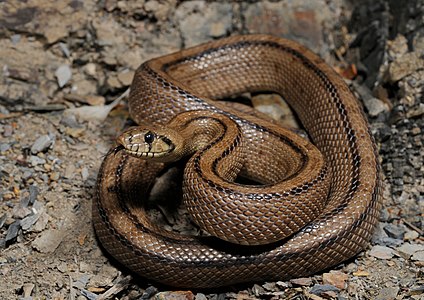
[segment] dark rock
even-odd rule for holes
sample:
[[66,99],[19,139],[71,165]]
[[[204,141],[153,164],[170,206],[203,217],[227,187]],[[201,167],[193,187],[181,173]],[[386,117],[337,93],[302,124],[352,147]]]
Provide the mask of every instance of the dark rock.
[[406,231],[406,230],[405,226],[402,225],[388,224],[384,226],[384,230],[388,235],[389,237],[400,240],[403,240],[404,235]]
[[16,220],[16,221],[9,225],[6,236],[5,241],[6,245],[14,242],[16,239],[18,235],[19,231],[21,227],[20,222],[21,222],[20,220]]
[[154,286],[149,286],[143,293],[140,298],[140,300],[145,300],[149,299],[154,296],[158,292],[157,288],[153,287]]
[[33,185],[32,185],[30,186],[29,187],[29,204],[32,205],[33,205],[37,198],[39,191],[37,186]]
[[320,295],[325,292],[331,291],[335,292],[339,292],[340,290],[336,287],[332,285],[324,284],[325,285],[316,284],[311,288],[310,293],[320,296],[318,295]]

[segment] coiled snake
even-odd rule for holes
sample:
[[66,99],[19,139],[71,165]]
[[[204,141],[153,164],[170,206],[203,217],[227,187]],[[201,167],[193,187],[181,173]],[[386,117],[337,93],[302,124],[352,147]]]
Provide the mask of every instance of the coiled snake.
[[[138,68],[132,84],[129,102],[131,117],[142,127],[128,130],[118,140],[120,145],[112,149],[104,160],[98,176],[97,196],[93,206],[94,227],[101,243],[116,259],[135,272],[147,278],[173,286],[186,287],[214,287],[250,281],[281,280],[308,275],[338,264],[358,253],[367,245],[377,220],[381,199],[381,174],[376,149],[361,107],[341,78],[315,54],[295,42],[264,35],[232,36],[148,61]],[[184,172],[183,198],[195,222],[213,236],[183,236],[159,228],[146,217],[142,202],[148,194],[151,183],[166,164],[156,160],[173,160],[191,154]],[[294,109],[315,146],[272,122],[213,100],[245,92],[273,91],[282,95]],[[240,175],[256,180],[257,184],[247,185],[233,181]]]

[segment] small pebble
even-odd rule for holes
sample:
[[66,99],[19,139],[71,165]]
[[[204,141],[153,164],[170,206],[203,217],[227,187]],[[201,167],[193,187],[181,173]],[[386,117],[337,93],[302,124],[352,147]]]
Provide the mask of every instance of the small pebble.
[[14,34],[10,37],[12,42],[15,45],[19,43],[21,39],[21,35],[19,34]]
[[35,155],[36,154],[40,152],[44,152],[50,147],[53,145],[55,139],[55,135],[51,134],[52,135],[43,135],[37,138],[35,142],[33,144],[31,148],[31,153]]
[[407,241],[414,240],[418,238],[419,237],[419,233],[417,231],[413,230],[409,230],[405,233],[404,238],[404,240]]
[[82,180],[85,181],[88,179],[89,175],[88,169],[85,167],[84,166],[81,170],[81,172]]
[[195,297],[195,300],[207,300],[207,298],[205,294],[201,293],[197,293]]
[[5,152],[11,148],[11,145],[6,143],[1,143],[0,146],[0,152],[3,152],[1,153]]
[[12,136],[12,135],[14,131],[12,126],[10,125],[4,125],[3,130],[3,135],[4,137],[8,137]]
[[67,65],[62,65],[60,66],[59,66],[55,73],[59,87],[61,88],[67,84],[68,82],[72,77],[72,72],[69,66]]
[[154,296],[158,291],[156,287],[152,286],[149,286],[143,293],[140,298],[140,300],[147,300]]
[[72,164],[71,164],[67,166],[65,170],[64,177],[68,179],[70,179],[74,178],[76,169],[74,165]]
[[60,173],[58,172],[52,172],[49,177],[51,181],[55,181],[59,180],[60,176]]
[[32,185],[30,186],[29,187],[29,204],[34,204],[34,203],[37,198],[39,191],[37,186],[33,185]]
[[29,161],[32,166],[43,165],[46,163],[46,160],[37,156],[32,155],[29,157]]

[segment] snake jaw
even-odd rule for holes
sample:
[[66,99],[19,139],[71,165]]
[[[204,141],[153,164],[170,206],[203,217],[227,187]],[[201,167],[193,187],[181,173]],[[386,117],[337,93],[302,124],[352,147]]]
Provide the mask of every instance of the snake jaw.
[[119,146],[114,149],[117,151],[123,149],[126,153],[135,157],[147,159],[152,159],[162,161],[164,160],[164,157],[168,156],[172,153],[175,148],[174,143],[167,137],[155,131],[148,128],[142,127],[134,127],[122,133],[117,139]]

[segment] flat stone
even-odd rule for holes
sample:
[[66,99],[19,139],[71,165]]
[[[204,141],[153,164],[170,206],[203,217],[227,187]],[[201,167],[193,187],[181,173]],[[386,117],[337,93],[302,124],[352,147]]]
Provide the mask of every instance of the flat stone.
[[40,214],[38,213],[34,214],[33,214],[26,217],[21,221],[22,230],[27,231],[37,222],[40,216]]
[[364,99],[364,104],[367,109],[368,113],[371,117],[375,117],[384,112],[388,112],[389,111],[389,107],[388,104],[381,100],[373,97],[371,98],[366,100],[366,102]]
[[99,273],[92,277],[89,282],[88,287],[108,287],[113,285],[113,281],[118,275],[118,270],[115,268],[110,266],[104,265],[99,272]]
[[395,82],[415,72],[420,69],[424,68],[424,60],[421,55],[418,51],[414,52],[407,53],[401,56],[389,65],[389,77],[392,82]]
[[376,300],[394,300],[396,297],[399,291],[399,287],[384,287],[386,288],[382,288],[379,293],[375,299]]
[[304,286],[308,286],[312,285],[312,279],[310,278],[297,278],[295,279],[291,279],[290,282],[295,285]]
[[340,290],[336,287],[332,285],[326,284],[320,285],[322,284],[316,284],[311,288],[310,293],[313,294],[318,295],[318,296],[325,292],[331,291],[335,292],[339,292]]
[[388,235],[389,236],[395,239],[403,240],[406,229],[404,225],[403,225],[388,224],[383,227],[384,230]]
[[406,256],[411,256],[415,254],[416,252],[420,251],[424,251],[424,245],[419,244],[405,243],[404,244],[397,248],[395,249],[398,251],[402,253],[408,255]]
[[32,242],[32,246],[37,250],[40,252],[45,253],[52,253],[55,251],[62,241],[64,237],[64,233],[60,230],[55,229],[51,229],[43,232]]
[[371,250],[369,251],[369,255],[380,259],[390,259],[394,256],[393,249],[390,248],[385,246],[375,245],[377,246],[373,246]]
[[422,251],[417,251],[412,255],[411,259],[415,261],[419,261],[423,262],[424,260],[424,250],[420,250]]
[[404,236],[404,240],[407,241],[414,240],[418,238],[420,236],[418,232],[414,230],[410,230],[406,231],[406,232]]
[[69,179],[73,179],[74,178],[76,169],[74,165],[73,164],[69,164],[66,168],[65,170],[64,177],[65,178]]
[[55,25],[53,26],[49,26],[44,29],[44,35],[46,38],[48,43],[51,44],[60,40],[68,35],[68,33],[67,29],[65,25],[60,23],[55,23]]
[[194,300],[195,298],[194,294],[190,291],[174,291],[176,292],[170,291],[166,291],[168,292],[161,292],[155,295],[155,299],[158,300]]
[[341,290],[345,289],[346,287],[346,281],[348,278],[348,274],[338,271],[331,271],[328,273],[324,273],[323,276],[323,283],[325,284],[329,284],[334,286]]
[[44,158],[41,158],[37,156],[32,155],[29,157],[29,161],[32,166],[43,165],[47,162],[46,161]]
[[104,97],[103,96],[89,95],[85,97],[87,103],[93,106],[98,105],[104,105],[106,101]]
[[31,147],[31,153],[35,155],[36,154],[40,152],[44,152],[47,151],[48,148],[52,146],[55,140],[55,135],[53,134],[49,134],[51,135],[43,135],[37,138]]
[[20,220],[16,220],[11,224],[9,226],[6,235],[5,240],[6,244],[16,239],[20,228],[21,228],[20,223],[21,222]]
[[132,71],[124,71],[126,72],[122,72],[118,73],[118,80],[125,86],[129,86],[132,82],[134,76],[134,72]]

